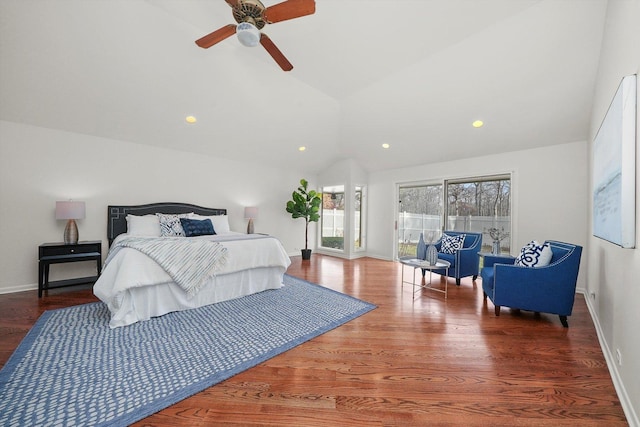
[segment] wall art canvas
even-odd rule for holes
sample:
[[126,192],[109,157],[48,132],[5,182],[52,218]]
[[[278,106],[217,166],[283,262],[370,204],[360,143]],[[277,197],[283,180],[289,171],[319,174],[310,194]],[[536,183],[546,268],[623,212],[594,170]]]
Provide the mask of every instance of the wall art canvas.
[[625,248],[635,248],[635,221],[636,209],[635,194],[636,190],[635,163],[636,155],[637,75],[623,77],[594,141],[593,156],[593,235]]

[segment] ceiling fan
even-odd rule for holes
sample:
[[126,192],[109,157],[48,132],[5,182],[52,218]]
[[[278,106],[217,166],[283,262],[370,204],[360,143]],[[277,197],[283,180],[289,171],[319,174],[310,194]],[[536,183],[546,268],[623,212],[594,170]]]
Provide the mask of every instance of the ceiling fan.
[[267,35],[259,31],[267,24],[279,22],[315,13],[315,0],[288,0],[266,8],[259,0],[225,0],[231,7],[234,18],[238,25],[232,24],[227,25],[195,41],[199,47],[208,48],[236,33],[241,44],[252,47],[260,43],[284,71],[290,71],[293,66],[271,40]]

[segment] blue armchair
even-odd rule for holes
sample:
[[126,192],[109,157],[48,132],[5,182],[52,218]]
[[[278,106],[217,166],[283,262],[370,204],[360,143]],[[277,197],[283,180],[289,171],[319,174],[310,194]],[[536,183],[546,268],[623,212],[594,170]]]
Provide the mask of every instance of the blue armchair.
[[515,258],[511,257],[485,255],[481,275],[485,302],[488,295],[495,307],[495,315],[499,316],[501,306],[531,311],[538,313],[543,312],[558,315],[563,326],[568,327],[567,316],[571,315],[574,302],[576,285],[582,249],[581,246],[555,241],[547,241],[550,245],[553,254],[549,266],[540,267],[514,266]]
[[[438,258],[444,260],[449,261],[451,265],[448,270],[448,276],[456,278],[456,285],[460,285],[461,278],[469,276],[473,276],[473,281],[479,276],[479,258],[478,253],[481,249],[482,245],[482,233],[447,231],[443,231],[448,235],[453,236],[463,234],[465,235],[464,243],[462,248],[458,250],[453,254],[446,254],[441,252],[441,238],[435,244],[438,254]],[[445,268],[440,270],[433,270],[433,272],[442,275],[446,275],[447,271]],[[425,276],[425,269],[421,273]]]

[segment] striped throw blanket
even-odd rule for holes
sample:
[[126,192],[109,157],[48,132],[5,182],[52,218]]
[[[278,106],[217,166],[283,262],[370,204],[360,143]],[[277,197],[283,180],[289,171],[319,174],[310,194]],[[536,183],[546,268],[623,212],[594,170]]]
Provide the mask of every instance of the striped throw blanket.
[[175,238],[165,237],[160,238],[146,237],[126,237],[116,242],[110,250],[105,263],[105,267],[121,248],[130,248],[139,251],[152,259],[190,296],[194,296],[210,277],[226,263],[227,257],[227,250],[221,243],[204,240],[193,240],[182,237]]

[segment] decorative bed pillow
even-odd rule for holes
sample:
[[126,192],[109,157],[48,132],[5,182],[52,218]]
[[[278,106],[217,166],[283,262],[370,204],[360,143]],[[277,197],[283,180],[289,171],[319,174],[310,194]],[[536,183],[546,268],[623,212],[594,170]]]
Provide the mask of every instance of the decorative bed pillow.
[[201,220],[186,218],[179,218],[186,237],[189,237],[205,235],[215,235],[216,233],[212,223],[210,219]]
[[530,267],[541,267],[549,265],[553,254],[548,242],[541,244],[534,240],[525,245],[521,250],[515,261],[515,265]]
[[191,214],[169,214],[155,213],[159,220],[161,233],[161,237],[184,237],[185,235],[184,230],[180,222],[180,218],[186,218]]
[[127,224],[127,234],[134,236],[157,237],[161,236],[160,224],[157,215],[147,215],[139,216],[128,214],[126,218]]
[[447,235],[445,232],[442,236],[440,252],[448,254],[455,254],[456,251],[463,248],[464,241],[467,234],[451,235]]
[[230,228],[227,215],[202,216],[197,214],[193,214],[188,218],[196,219],[200,220],[209,219],[213,225],[216,234],[224,234],[230,232]]

